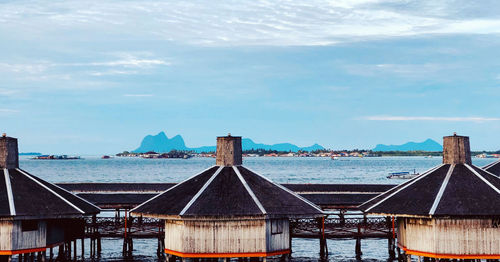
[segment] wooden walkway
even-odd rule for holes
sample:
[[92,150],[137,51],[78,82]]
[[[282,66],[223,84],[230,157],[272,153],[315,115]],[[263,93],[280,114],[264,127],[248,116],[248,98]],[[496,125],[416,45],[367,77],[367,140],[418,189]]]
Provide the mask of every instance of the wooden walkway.
[[[320,253],[322,257],[328,253],[326,243],[327,239],[356,239],[355,249],[357,258],[361,258],[361,240],[369,238],[382,239],[387,239],[389,256],[395,258],[395,235],[391,219],[382,217],[365,217],[356,207],[362,203],[394,187],[394,185],[344,184],[282,184],[287,188],[301,195],[330,213],[328,217],[322,220],[310,219],[301,219],[291,220],[290,227],[292,238],[311,238],[318,239],[320,243]],[[100,252],[101,238],[123,238],[123,253],[125,257],[132,255],[134,238],[143,238],[158,239],[157,256],[163,256],[164,224],[160,219],[129,217],[128,211],[143,202],[175,185],[174,183],[62,183],[58,185],[97,205],[104,210],[114,210],[115,217],[95,217],[86,219],[86,238],[91,238],[91,254],[96,257]]]

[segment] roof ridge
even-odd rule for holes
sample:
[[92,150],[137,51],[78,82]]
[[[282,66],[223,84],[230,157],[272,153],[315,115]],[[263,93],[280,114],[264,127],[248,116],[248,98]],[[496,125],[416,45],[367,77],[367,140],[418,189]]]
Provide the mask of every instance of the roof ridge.
[[475,166],[473,166],[481,170],[482,171],[483,171],[497,179],[500,179],[500,177],[485,169],[479,168]]
[[[393,192],[388,196],[374,204],[372,206],[365,210],[365,212],[367,212],[373,208],[384,202],[388,199],[390,198],[404,189],[405,189],[416,182],[427,176],[433,172],[434,171],[444,166],[446,164],[442,164],[438,166],[430,169],[422,174],[422,175],[416,177],[412,180],[407,183],[407,184],[403,186],[399,189],[394,192]],[[369,201],[365,202],[366,203]]]
[[495,161],[486,165],[482,167],[482,169],[486,169],[491,167],[495,165],[500,163],[500,160],[496,160],[498,161]]
[[[52,185],[59,189],[64,191],[65,192],[70,194],[82,200],[88,204],[100,210],[100,208],[92,203],[83,198],[78,196],[59,186],[57,184],[51,183],[51,185]],[[16,168],[20,171],[21,170],[20,168]]]
[[24,175],[38,184],[53,194],[68,204],[79,212],[83,214],[85,214],[85,212],[79,208],[74,204],[70,202],[70,201],[58,194],[54,191],[39,181],[35,179],[26,173],[22,170],[18,168],[15,169]]
[[268,213],[266,211],[265,209],[259,200],[255,195],[253,191],[249,186],[245,179],[244,179],[236,166],[232,166],[233,169],[247,191],[250,196],[251,196],[253,200],[260,210],[264,215]]
[[499,194],[500,194],[500,189],[497,188],[493,185],[487,180],[482,176],[474,169],[469,165],[467,164],[463,164],[470,170],[484,182]]
[[9,205],[9,209],[11,216],[15,216],[16,215],[16,211],[14,201],[11,183],[10,181],[10,177],[8,169],[5,168],[4,171],[4,175],[6,186],[7,193],[8,197]]
[[447,186],[455,167],[455,164],[451,164],[449,169],[444,180],[443,181],[434,201],[434,202],[429,212],[429,215],[434,215],[435,212],[441,200],[443,194]]
[[215,167],[215,165],[213,166],[211,166],[208,168],[178,183],[164,191],[160,193],[146,201],[142,203],[136,207],[130,210],[129,212],[135,212],[133,211],[141,207],[151,201],[161,196],[169,191],[192,179]]
[[203,186],[196,194],[186,205],[179,214],[181,216],[185,214],[185,213],[191,206],[199,197],[203,192],[217,176],[222,170],[224,167],[225,166],[220,166],[217,170]]
[[256,172],[246,167],[241,166],[244,168],[250,171],[260,177],[264,179],[270,183],[278,187],[288,193],[293,195],[320,212],[320,213],[324,214],[324,211],[322,210],[313,203],[298,194],[297,194],[285,187],[278,183],[276,183],[264,176],[263,176]]

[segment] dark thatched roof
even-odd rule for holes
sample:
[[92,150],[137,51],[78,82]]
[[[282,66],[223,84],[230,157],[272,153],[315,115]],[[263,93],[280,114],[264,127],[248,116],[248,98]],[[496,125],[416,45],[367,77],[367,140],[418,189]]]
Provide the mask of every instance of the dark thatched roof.
[[170,188],[161,194],[140,205],[131,211],[133,215],[165,217],[174,216],[188,217],[201,216],[272,216],[295,217],[322,216],[323,212],[314,204],[290,190],[263,177],[241,166],[214,166],[189,179],[182,182]]
[[0,217],[17,217],[28,218],[32,217],[41,218],[52,218],[69,217],[81,215],[87,215],[99,213],[100,209],[94,205],[71,193],[53,184],[47,182],[20,169],[0,169]]
[[496,176],[500,176],[500,160],[498,160],[488,165],[483,167],[483,169],[487,171],[496,175]]
[[390,190],[366,202],[360,206],[360,209],[369,213],[395,215],[424,216],[463,216],[467,217],[474,216],[496,216],[500,215],[500,178],[490,173],[472,165],[464,164],[458,164],[454,165],[444,164],[422,174],[417,177]]

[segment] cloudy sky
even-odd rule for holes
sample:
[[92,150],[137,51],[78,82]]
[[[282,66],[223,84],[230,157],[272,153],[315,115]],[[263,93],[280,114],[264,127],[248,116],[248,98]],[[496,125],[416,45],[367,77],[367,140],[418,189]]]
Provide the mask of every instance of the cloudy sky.
[[0,131],[19,138],[21,151],[88,154],[111,153],[136,148],[143,136],[165,131],[169,137],[182,133],[188,146],[215,145],[215,137],[230,132],[263,143],[291,142],[303,146],[319,143],[331,149],[373,148],[378,143],[395,144],[431,138],[441,142],[442,136],[457,133],[471,136],[472,148],[478,150],[500,150],[500,4],[496,1],[451,0],[437,1],[411,0],[259,1],[145,1],[141,0],[59,1],[0,1]]

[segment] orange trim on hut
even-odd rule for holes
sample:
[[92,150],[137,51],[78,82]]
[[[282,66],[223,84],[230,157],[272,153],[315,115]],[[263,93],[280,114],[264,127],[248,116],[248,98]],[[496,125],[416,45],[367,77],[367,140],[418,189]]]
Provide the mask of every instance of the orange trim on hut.
[[290,249],[271,252],[260,252],[238,253],[185,253],[167,249],[165,249],[165,253],[180,257],[193,258],[217,258],[244,257],[264,257],[282,255],[291,253]]

